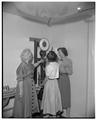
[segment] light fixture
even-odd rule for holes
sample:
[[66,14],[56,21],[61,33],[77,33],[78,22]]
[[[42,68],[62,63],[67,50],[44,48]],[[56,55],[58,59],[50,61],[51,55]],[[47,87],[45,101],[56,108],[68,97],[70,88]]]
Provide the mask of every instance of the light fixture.
[[77,7],[77,10],[80,11],[81,9],[81,7]]

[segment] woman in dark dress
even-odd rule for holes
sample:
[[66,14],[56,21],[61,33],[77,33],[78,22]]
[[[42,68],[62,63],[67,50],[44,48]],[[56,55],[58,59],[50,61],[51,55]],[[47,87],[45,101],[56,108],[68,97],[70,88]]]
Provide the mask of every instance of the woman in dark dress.
[[62,106],[63,110],[63,114],[64,114],[64,110],[66,110],[66,117],[70,117],[70,113],[71,101],[71,93],[70,84],[69,75],[72,75],[72,61],[66,56],[68,56],[68,52],[67,52],[66,48],[58,48],[59,60],[59,64],[60,68],[59,66],[60,74],[60,76],[58,81],[59,85],[59,87],[61,94]]
[[30,49],[24,49],[23,52],[22,51],[20,58],[21,56],[21,62],[16,71],[17,77],[17,82],[16,95],[14,105],[13,113],[13,117],[18,118],[28,118],[33,116],[31,115],[37,112],[39,112],[39,109],[37,97],[35,85],[33,78],[34,72],[34,68],[38,66],[41,62],[42,61],[38,61],[40,62],[33,65],[32,62],[33,58],[33,54],[31,53]]

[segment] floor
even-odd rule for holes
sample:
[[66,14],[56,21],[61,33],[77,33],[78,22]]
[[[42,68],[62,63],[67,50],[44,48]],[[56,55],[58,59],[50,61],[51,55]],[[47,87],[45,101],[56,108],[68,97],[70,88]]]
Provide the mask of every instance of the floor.
[[32,118],[66,118],[61,115],[63,114],[58,114],[55,116],[48,114],[43,115],[41,111],[40,113],[36,113],[32,115]]
[[[32,118],[67,118],[65,117],[64,117],[60,114],[56,115],[58,116],[53,116],[49,114],[47,114],[43,115],[42,112],[42,110],[40,113],[36,113],[32,115]],[[10,118],[14,118],[13,115],[12,117],[8,117]],[[5,117],[4,116],[4,118],[5,118]]]

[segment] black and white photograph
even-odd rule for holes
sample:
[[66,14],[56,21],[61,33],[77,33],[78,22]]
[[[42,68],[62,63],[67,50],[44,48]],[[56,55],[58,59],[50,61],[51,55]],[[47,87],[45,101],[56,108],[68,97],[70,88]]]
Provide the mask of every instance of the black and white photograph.
[[78,2],[70,1],[34,1],[1,1],[2,19],[2,80],[2,107],[1,105],[2,113],[2,118],[30,118],[34,119],[37,118],[41,119],[45,118],[52,119],[57,119],[87,118],[91,118],[95,119],[95,13],[96,1],[82,1]]

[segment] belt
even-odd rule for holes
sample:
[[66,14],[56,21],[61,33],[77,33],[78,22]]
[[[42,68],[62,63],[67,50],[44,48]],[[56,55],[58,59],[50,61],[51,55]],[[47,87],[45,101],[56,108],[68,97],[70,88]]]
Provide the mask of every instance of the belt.
[[52,78],[54,79],[48,78],[50,80],[54,80],[59,78]]

